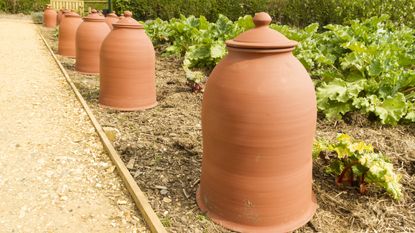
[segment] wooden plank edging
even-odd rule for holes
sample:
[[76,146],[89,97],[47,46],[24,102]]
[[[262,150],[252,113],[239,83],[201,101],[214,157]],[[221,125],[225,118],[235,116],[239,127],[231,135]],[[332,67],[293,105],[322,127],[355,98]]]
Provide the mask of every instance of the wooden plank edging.
[[72,80],[58,59],[38,28],[38,33],[52,56],[60,69],[65,78],[67,82],[71,87],[76,96],[76,97],[81,104],[91,121],[102,142],[104,147],[108,154],[110,158],[116,167],[126,187],[133,199],[138,209],[139,209],[150,229],[154,233],[167,233],[166,229],[165,229],[160,220],[155,213],[148,201],[145,195],[141,190],[131,175],[110,141],[99,123],[93,114],[91,110],[86,102],[74,84]]

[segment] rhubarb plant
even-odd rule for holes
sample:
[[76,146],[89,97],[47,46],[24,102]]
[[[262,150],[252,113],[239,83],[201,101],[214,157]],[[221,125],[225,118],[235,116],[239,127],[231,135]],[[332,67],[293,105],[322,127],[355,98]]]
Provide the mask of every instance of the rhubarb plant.
[[354,186],[358,186],[361,193],[367,193],[367,184],[372,184],[384,189],[391,197],[397,200],[402,198],[402,185],[400,184],[401,176],[395,172],[393,166],[388,157],[379,152],[375,151],[372,145],[354,139],[350,136],[346,134],[338,134],[335,144],[320,140],[314,143],[313,154],[314,158],[322,160],[326,166],[325,171],[329,174],[336,175],[336,185],[347,184]]
[[[278,31],[288,38],[300,42],[293,53],[302,63],[313,79],[316,88],[318,108],[327,118],[340,120],[347,114],[351,112],[359,112],[363,114],[376,116],[382,124],[395,125],[399,123],[415,122],[415,30],[410,27],[395,25],[386,14],[361,21],[357,20],[351,21],[346,25],[327,25],[322,27],[315,23],[301,29],[285,25],[271,24],[270,28]],[[183,67],[186,72],[187,81],[194,91],[200,91],[206,78],[200,72],[208,74],[227,53],[225,41],[234,38],[241,33],[254,27],[251,16],[245,16],[233,22],[221,14],[216,22],[208,22],[205,17],[185,16],[167,21],[158,19],[146,22],[145,27],[148,34],[156,45],[163,45],[165,55],[180,56],[183,60]]]

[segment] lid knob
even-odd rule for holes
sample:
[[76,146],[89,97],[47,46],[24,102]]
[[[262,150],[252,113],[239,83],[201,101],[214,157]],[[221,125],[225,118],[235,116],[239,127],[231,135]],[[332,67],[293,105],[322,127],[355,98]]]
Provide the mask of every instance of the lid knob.
[[132,17],[132,15],[133,15],[131,11],[125,11],[124,13],[124,17]]
[[98,11],[96,9],[92,9],[91,12],[91,13],[96,14]]
[[256,25],[257,29],[258,27],[267,26],[272,22],[272,19],[269,14],[264,12],[259,12],[261,13],[256,13],[253,19],[254,23]]

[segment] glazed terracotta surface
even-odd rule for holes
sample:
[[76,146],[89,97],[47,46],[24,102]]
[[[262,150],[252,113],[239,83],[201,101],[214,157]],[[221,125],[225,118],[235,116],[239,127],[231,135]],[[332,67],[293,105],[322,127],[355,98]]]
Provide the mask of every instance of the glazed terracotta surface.
[[113,29],[113,25],[111,24],[115,23],[120,20],[118,16],[114,13],[116,12],[111,12],[113,13],[108,14],[105,19],[105,21],[111,29],[111,30]]
[[99,73],[100,67],[100,52],[101,46],[103,41],[110,32],[111,31],[107,24],[103,21],[106,19],[102,16],[100,16],[96,10],[92,10],[91,14],[84,18],[84,22],[79,26],[76,35],[76,61],[75,68],[76,70],[84,73],[95,74]]
[[52,28],[57,26],[57,12],[48,4],[45,9],[44,11],[44,15],[43,22],[45,27],[47,27]]
[[99,101],[101,105],[115,109],[128,111],[141,110],[153,107],[157,105],[156,98],[155,75],[155,52],[151,41],[146,34],[143,26],[133,19],[131,12],[125,12],[125,18],[114,24],[114,28],[104,41],[101,48],[100,83],[100,94]]
[[76,33],[79,26],[83,21],[82,20],[79,15],[73,12],[67,12],[69,13],[65,13],[65,15],[61,23],[59,31],[58,53],[63,56],[71,57],[75,57],[76,55]]
[[268,28],[271,19],[267,13],[258,13],[254,19],[256,28],[242,34],[233,40],[227,42],[229,53],[215,68],[211,74],[204,94],[202,110],[203,156],[201,181],[197,196],[197,201],[200,207],[212,220],[225,227],[239,232],[287,232],[295,230],[309,221],[315,212],[316,206],[312,191],[312,146],[315,133],[317,112],[314,86],[305,68],[291,53],[297,43]]

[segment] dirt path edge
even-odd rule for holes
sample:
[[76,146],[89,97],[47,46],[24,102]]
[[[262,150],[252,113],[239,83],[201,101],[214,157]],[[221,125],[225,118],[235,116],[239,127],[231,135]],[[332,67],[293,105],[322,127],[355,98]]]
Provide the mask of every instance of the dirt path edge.
[[41,38],[45,45],[61,71],[67,82],[70,86],[74,93],[77,99],[81,104],[83,108],[87,114],[93,125],[108,155],[116,167],[119,174],[124,182],[124,184],[132,197],[136,205],[140,212],[143,216],[150,229],[154,233],[167,233],[167,232],[160,220],[154,211],[149,203],[147,198],[141,190],[131,175],[110,141],[106,135],[102,127],[99,123],[86,102],[76,87],[68,74],[54,53],[50,46],[46,40],[43,36],[39,29],[37,29],[38,34]]

